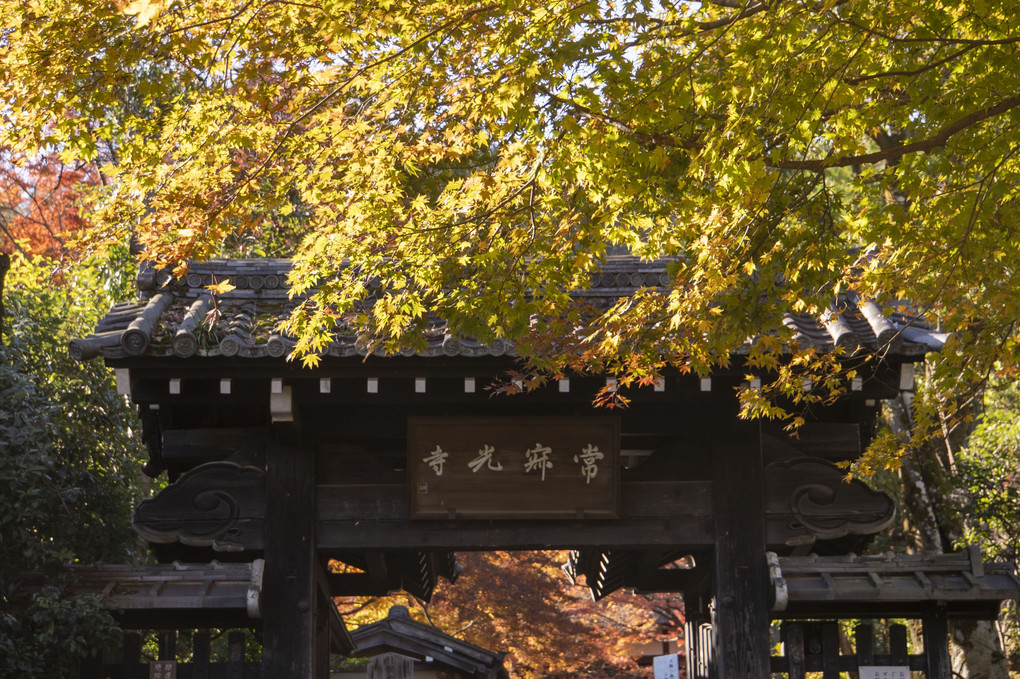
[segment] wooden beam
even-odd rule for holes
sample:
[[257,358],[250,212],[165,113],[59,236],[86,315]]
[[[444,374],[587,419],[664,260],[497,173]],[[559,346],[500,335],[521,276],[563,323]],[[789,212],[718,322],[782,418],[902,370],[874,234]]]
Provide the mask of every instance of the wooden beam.
[[[682,452],[662,449],[634,473],[628,473],[621,484],[621,520],[578,519],[497,521],[437,518],[410,520],[406,474],[392,470],[393,460],[367,451],[321,447],[317,452],[317,545],[326,555],[351,550],[447,551],[494,548],[526,549],[611,547],[615,549],[668,548],[702,549],[714,547],[712,481],[698,478],[712,474],[709,469],[691,471],[684,463],[694,457],[712,460],[709,442],[690,443]],[[212,546],[219,551],[261,551],[264,547],[266,473],[258,468],[268,427],[217,429],[168,429],[163,434],[162,458],[172,471],[191,467],[209,459],[238,455],[243,463],[212,462],[195,467],[154,498],[141,504],[135,515],[135,528],[150,541]],[[858,483],[845,484],[840,470],[818,459],[782,456],[764,469],[766,544],[776,550],[851,534],[870,534],[892,519],[892,501]],[[302,442],[294,451],[304,456],[314,447]],[[687,413],[688,417],[705,420],[706,413]],[[359,477],[373,482],[351,482]]]
[[162,432],[162,456],[164,464],[180,468],[188,468],[212,461],[225,459],[238,454],[246,453],[256,456],[263,455],[268,432],[266,427],[234,427],[218,429],[173,429]]
[[806,423],[797,430],[796,436],[788,436],[780,426],[771,423],[763,426],[764,433],[792,449],[804,454],[834,461],[854,459],[863,452],[860,423],[822,422],[820,423]]
[[[321,484],[316,487],[317,547],[329,555],[352,550],[454,551],[468,549],[581,549],[585,548],[640,549],[707,549],[715,546],[712,520],[713,502],[712,481],[637,479],[621,483],[620,520],[571,518],[498,520],[447,518],[410,519],[408,486],[404,475],[388,472],[394,482]],[[263,527],[266,517],[266,473],[236,452],[243,464],[230,460],[210,462],[191,469],[155,497],[140,504],[134,516],[134,528],[150,541],[214,547],[217,551],[256,551],[265,548]],[[893,505],[889,497],[871,490],[859,482],[844,483],[840,469],[814,458],[775,462],[765,468],[765,543],[773,550],[812,544],[815,540],[841,538],[849,534],[871,534],[892,520]],[[236,443],[225,443],[219,434],[202,443],[187,436],[165,436],[167,465],[174,469],[176,456],[206,455],[237,451],[255,455],[259,442],[249,443],[240,434]],[[320,458],[319,473],[330,468]],[[324,477],[340,478],[334,469]],[[308,455],[304,447],[293,454]]]
[[627,579],[623,586],[632,587],[640,593],[656,593],[698,591],[706,580],[706,574],[703,569],[659,569],[651,573],[642,575],[632,579]]
[[408,520],[408,489],[406,483],[319,486],[317,538],[319,548],[326,554],[353,549],[376,550],[406,549],[448,551],[494,548],[507,549],[547,549],[597,547],[605,545],[624,547],[695,545],[711,545],[710,488],[705,482],[641,482],[634,484],[625,484],[621,499],[622,519],[592,521],[558,520],[504,521],[472,520]]
[[387,522],[368,520],[349,522],[320,521],[317,530],[319,547],[324,555],[351,549],[400,549],[456,551],[496,549],[517,550],[565,549],[603,546],[608,544],[625,548],[641,548],[651,546],[673,546],[677,544],[705,546],[711,543],[711,532],[707,523],[660,519],[632,520],[621,519],[594,522],[560,521],[503,522],[495,521],[418,522],[400,521]]

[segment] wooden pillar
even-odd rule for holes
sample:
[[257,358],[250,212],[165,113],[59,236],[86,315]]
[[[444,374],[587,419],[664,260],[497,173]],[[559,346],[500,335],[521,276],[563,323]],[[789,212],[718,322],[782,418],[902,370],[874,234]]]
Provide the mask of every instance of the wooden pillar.
[[141,660],[142,638],[140,633],[136,632],[125,632],[123,636],[123,641],[122,676],[129,678],[139,676],[142,672],[143,668]]
[[267,445],[266,497],[267,501],[265,550],[263,676],[293,679],[326,679],[329,670],[316,655],[316,596],[317,592],[314,523],[315,501],[314,450],[311,445],[300,445],[295,427],[280,424],[275,441]]
[[784,655],[786,662],[788,679],[805,679],[806,673],[804,629],[801,623],[784,623],[782,627],[782,636],[784,648]]
[[227,679],[244,679],[246,666],[246,650],[245,635],[243,631],[237,630],[233,630],[228,633],[228,654],[226,675]]
[[820,629],[822,652],[822,665],[823,679],[840,679],[839,662],[839,629],[838,622],[833,622],[827,621],[820,624]]
[[201,630],[194,633],[192,647],[192,679],[209,679],[210,675],[211,633],[207,630]]
[[175,661],[177,654],[177,644],[178,636],[176,630],[164,630],[159,632],[158,637],[158,660],[163,661]]
[[894,666],[905,666],[909,665],[909,658],[907,642],[907,629],[905,625],[899,624],[894,624],[889,626],[888,631],[888,635],[890,658],[890,664]]
[[948,626],[945,608],[933,604],[926,607],[922,620],[922,628],[924,651],[927,667],[926,679],[953,679],[952,667],[948,649]]
[[869,624],[857,624],[854,629],[854,636],[855,642],[857,663],[858,667],[865,666],[872,666],[875,664],[874,657],[874,640],[873,627]]
[[718,679],[768,679],[770,675],[770,651],[769,634],[771,595],[765,551],[764,486],[760,423],[736,419],[737,403],[728,387],[719,384],[720,397],[715,399],[717,415],[710,430],[713,459],[713,510],[716,542],[714,584],[715,608],[715,661]]

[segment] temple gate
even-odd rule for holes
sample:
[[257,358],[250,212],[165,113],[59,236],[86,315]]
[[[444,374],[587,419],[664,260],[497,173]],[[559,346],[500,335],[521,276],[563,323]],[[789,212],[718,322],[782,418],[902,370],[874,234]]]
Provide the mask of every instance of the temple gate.
[[[650,592],[683,592],[689,616],[689,677],[765,679],[774,669],[796,677],[822,662],[827,669],[850,661],[770,658],[769,623],[784,616],[846,617],[825,603],[856,597],[855,617],[879,617],[900,608],[926,621],[926,674],[948,679],[944,622],[949,614],[993,616],[1002,598],[1016,595],[1020,581],[971,559],[945,567],[970,574],[963,600],[924,569],[946,566],[886,560],[855,567],[881,584],[863,594],[839,588],[869,537],[894,520],[893,500],[858,481],[844,483],[836,462],[856,458],[872,437],[880,402],[912,387],[913,364],[945,339],[912,318],[849,302],[827,321],[795,316],[785,319],[800,340],[825,350],[882,351],[835,404],[813,407],[798,437],[790,438],[775,424],[738,420],[736,393],[747,373],[738,354],[732,368],[704,377],[668,373],[656,387],[628,392],[632,406],[619,412],[593,408],[590,401],[607,377],[573,376],[526,394],[496,399],[485,387],[514,366],[513,346],[452,337],[437,323],[426,350],[395,355],[367,355],[357,335],[336,334],[316,369],[302,369],[284,360],[292,343],[274,330],[293,305],[284,286],[288,263],[280,260],[216,260],[192,266],[184,281],[147,269],[139,277],[140,299],[114,307],[92,335],[72,343],[71,351],[82,361],[100,356],[117,371],[118,387],[138,404],[149,454],[148,475],[169,474],[170,486],[138,507],[134,522],[162,562],[264,561],[258,618],[263,637],[262,677],[327,677],[328,653],[351,645],[329,597],[405,590],[427,600],[440,577],[455,580],[457,550],[569,549],[571,573],[583,577],[597,599],[623,586]],[[665,264],[612,258],[583,294],[594,304],[666,282]],[[201,323],[214,302],[205,286],[225,279],[237,288],[214,300],[221,318],[215,331]],[[814,571],[802,560],[815,553],[828,569],[823,588],[803,585]],[[884,586],[885,578],[908,571],[923,586],[905,592]],[[337,575],[324,567],[332,558],[361,571]],[[794,649],[805,628],[787,626]]]

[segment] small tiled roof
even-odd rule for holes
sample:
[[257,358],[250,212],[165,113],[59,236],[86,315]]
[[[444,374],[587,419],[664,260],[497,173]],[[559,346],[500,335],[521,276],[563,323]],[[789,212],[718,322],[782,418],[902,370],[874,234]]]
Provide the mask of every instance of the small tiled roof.
[[435,627],[414,621],[405,606],[393,606],[385,619],[358,628],[350,634],[357,647],[356,656],[374,656],[386,653],[397,653],[411,657],[418,661],[454,669],[466,676],[478,679],[507,679],[508,673],[503,664],[505,654],[493,652],[444,633]]
[[769,556],[770,576],[774,590],[773,615],[787,617],[810,617],[819,612],[832,617],[913,617],[923,612],[925,605],[935,603],[944,608],[950,617],[996,619],[1002,600],[1020,599],[1020,581],[1011,562],[984,562],[978,548],[972,546],[967,551],[943,554],[857,556],[853,553],[842,556]]
[[[114,359],[137,356],[284,358],[295,344],[292,339],[277,333],[277,326],[301,300],[291,300],[286,282],[291,263],[282,259],[217,259],[192,264],[182,280],[173,279],[166,273],[144,268],[138,278],[139,300],[118,304],[100,321],[93,335],[71,342],[70,351],[77,360],[87,360],[98,356]],[[837,346],[850,350],[861,348],[915,357],[940,348],[947,338],[901,308],[882,309],[872,302],[859,303],[849,298],[822,319],[787,313],[783,323],[794,332],[792,341],[830,351]],[[597,306],[605,306],[644,287],[664,287],[669,284],[668,261],[647,262],[631,257],[611,257],[592,278],[589,288],[574,293],[576,297]],[[404,352],[404,356],[491,356],[514,355],[514,346],[502,340],[486,343],[451,335],[443,322],[437,321],[428,333],[425,349]],[[365,356],[366,344],[354,333],[337,332],[323,353],[333,357]],[[228,280],[235,289],[215,296],[220,318],[216,333],[206,332],[201,324],[214,304],[207,285]]]
[[[113,564],[69,565],[62,572],[71,574],[72,580],[65,586],[70,593],[95,595],[99,597],[103,606],[111,611],[120,625],[128,629],[141,629],[179,624],[196,627],[218,626],[257,627],[262,623],[262,590],[264,563],[261,558],[249,563],[229,563],[185,564],[181,563],[128,565]],[[53,575],[22,574],[20,586],[13,593],[12,602],[16,609],[28,603]]]

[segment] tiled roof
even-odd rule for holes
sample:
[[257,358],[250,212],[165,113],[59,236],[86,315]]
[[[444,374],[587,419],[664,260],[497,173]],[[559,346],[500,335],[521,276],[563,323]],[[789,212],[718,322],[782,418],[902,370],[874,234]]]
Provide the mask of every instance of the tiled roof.
[[984,562],[978,548],[972,547],[966,551],[946,554],[858,556],[852,553],[844,556],[769,556],[770,576],[775,593],[773,613],[787,617],[811,617],[820,610],[830,617],[909,617],[923,611],[923,604],[936,602],[947,610],[950,617],[973,617],[995,619],[1002,601],[1008,599],[1020,599],[1020,583],[1014,565],[1008,562]]
[[[215,259],[191,265],[185,278],[177,281],[164,272],[145,269],[138,276],[139,300],[115,305],[88,337],[71,342],[70,351],[80,361],[100,356],[113,359],[137,356],[284,358],[295,344],[292,339],[277,333],[276,327],[299,301],[290,299],[286,278],[291,266],[288,259]],[[947,336],[932,330],[927,324],[902,309],[881,309],[872,302],[857,303],[847,298],[838,310],[819,318],[787,313],[783,323],[794,332],[792,341],[830,351],[837,345],[849,350],[861,348],[910,356],[941,348]],[[575,297],[602,307],[643,287],[660,287],[668,285],[667,261],[648,262],[629,257],[610,258],[592,278],[590,287],[575,293]],[[485,343],[451,335],[440,321],[429,330],[425,349],[403,352],[404,356],[489,356],[514,355],[514,346],[504,341]],[[340,330],[324,352],[335,357],[365,356],[366,344],[355,334]],[[221,319],[215,332],[206,332],[202,323],[213,304],[207,285],[227,280],[236,288],[215,298]]]
[[413,658],[422,664],[421,669],[453,668],[463,676],[479,679],[507,679],[508,673],[503,664],[505,654],[490,651],[447,634],[434,627],[412,620],[405,606],[393,606],[385,619],[355,629],[351,635],[357,646],[356,656],[374,656],[386,653],[397,653]]

